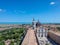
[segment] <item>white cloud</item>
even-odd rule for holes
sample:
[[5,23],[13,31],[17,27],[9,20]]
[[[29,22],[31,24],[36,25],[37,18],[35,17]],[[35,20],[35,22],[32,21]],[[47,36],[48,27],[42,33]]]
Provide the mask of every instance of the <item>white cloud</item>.
[[0,9],[0,12],[4,10]]
[[50,5],[54,5],[56,3],[54,2],[50,2]]
[[0,8],[0,12],[5,12],[6,10]]

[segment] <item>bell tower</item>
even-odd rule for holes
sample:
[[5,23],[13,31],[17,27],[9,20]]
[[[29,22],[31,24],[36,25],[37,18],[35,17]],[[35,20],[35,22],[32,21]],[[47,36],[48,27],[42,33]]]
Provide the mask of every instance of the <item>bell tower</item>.
[[36,24],[36,27],[40,27],[41,25],[39,21],[39,19]]
[[33,18],[32,22],[32,26],[35,31],[36,28],[36,22],[34,18]]

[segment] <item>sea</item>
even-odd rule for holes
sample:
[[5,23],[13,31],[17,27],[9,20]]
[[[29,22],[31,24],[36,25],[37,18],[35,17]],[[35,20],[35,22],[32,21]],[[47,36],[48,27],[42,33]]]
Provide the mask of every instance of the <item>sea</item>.
[[[0,24],[32,24],[32,22],[0,22]],[[43,24],[55,24],[60,25],[60,23],[40,23]]]
[[32,24],[32,22],[0,22],[0,24]]

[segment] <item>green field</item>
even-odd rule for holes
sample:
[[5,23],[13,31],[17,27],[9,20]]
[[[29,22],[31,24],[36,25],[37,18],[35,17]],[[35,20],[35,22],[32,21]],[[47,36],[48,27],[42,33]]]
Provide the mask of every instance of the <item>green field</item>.
[[24,35],[25,35],[26,31],[26,29],[24,28],[13,28],[11,29],[7,30],[9,29],[2,31],[0,31],[0,45],[5,45],[5,43],[4,42],[9,39],[10,41],[11,39],[11,41],[10,45],[14,45],[15,42],[17,45],[19,45],[21,41],[22,40]]

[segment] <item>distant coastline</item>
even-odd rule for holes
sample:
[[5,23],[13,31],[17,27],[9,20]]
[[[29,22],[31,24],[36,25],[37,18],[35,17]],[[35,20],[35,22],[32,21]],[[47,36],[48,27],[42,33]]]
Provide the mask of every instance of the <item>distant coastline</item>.
[[31,22],[0,22],[0,24],[31,24]]
[[[0,22],[0,24],[32,24],[32,22]],[[40,23],[43,24],[53,24],[60,25],[60,23]]]

